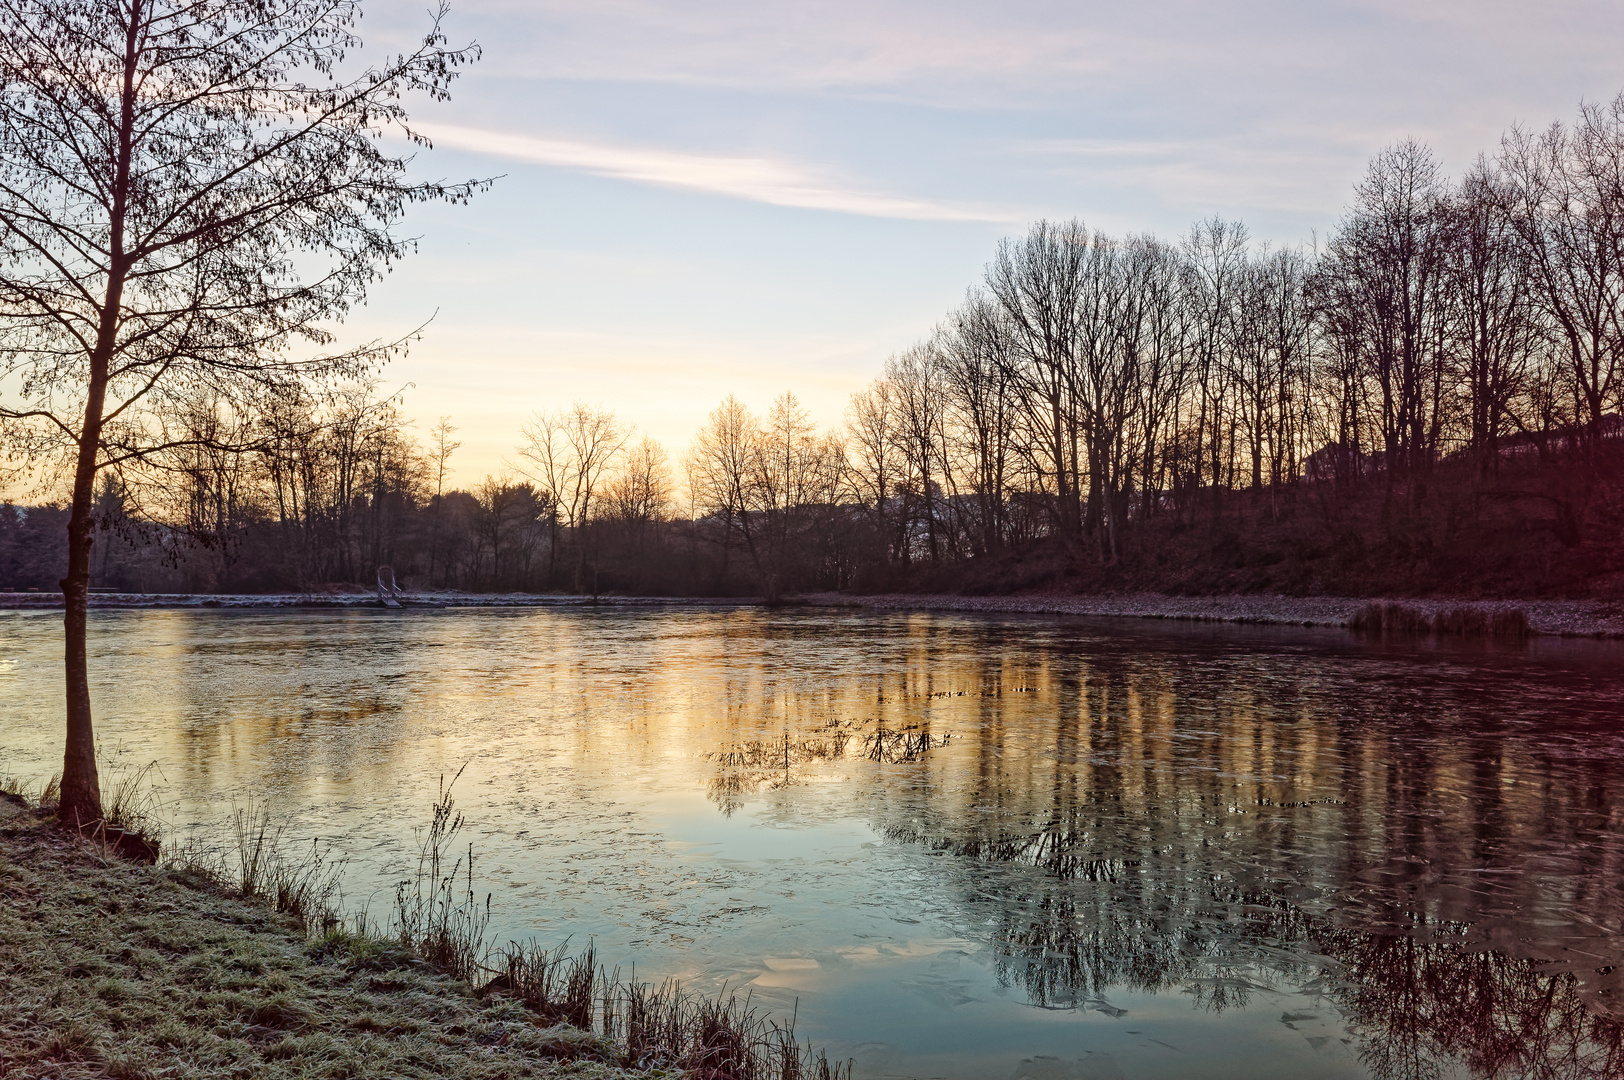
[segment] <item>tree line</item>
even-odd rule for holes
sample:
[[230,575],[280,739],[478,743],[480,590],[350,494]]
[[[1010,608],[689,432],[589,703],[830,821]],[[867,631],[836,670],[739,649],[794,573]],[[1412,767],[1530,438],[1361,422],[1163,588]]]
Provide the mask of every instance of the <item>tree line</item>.
[[[461,489],[447,486],[457,442],[449,418],[416,439],[397,398],[378,398],[374,381],[266,397],[249,410],[224,401],[195,400],[175,449],[106,473],[98,497],[97,584],[105,587],[312,591],[343,582],[367,584],[382,564],[415,588],[780,594],[798,589],[864,587],[1048,542],[1102,566],[1135,559],[1172,529],[1276,521],[1306,512],[1325,518],[1350,499],[1379,506],[1382,520],[1411,520],[1463,482],[1491,492],[1504,471],[1538,461],[1604,480],[1624,431],[1624,95],[1536,133],[1516,130],[1453,181],[1424,144],[1405,140],[1373,158],[1342,219],[1322,244],[1283,248],[1253,243],[1241,222],[1209,218],[1174,242],[1146,234],[1112,236],[1077,221],[1041,221],[999,245],[980,280],[922,341],[887,359],[878,378],[852,398],[843,426],[821,433],[791,393],[759,417],[730,395],[707,417],[680,463],[601,407],[578,403],[527,424],[507,471]],[[25,557],[28,514],[0,519],[13,588],[53,574],[48,556]],[[1578,543],[1584,498],[1549,515],[1560,539]]]

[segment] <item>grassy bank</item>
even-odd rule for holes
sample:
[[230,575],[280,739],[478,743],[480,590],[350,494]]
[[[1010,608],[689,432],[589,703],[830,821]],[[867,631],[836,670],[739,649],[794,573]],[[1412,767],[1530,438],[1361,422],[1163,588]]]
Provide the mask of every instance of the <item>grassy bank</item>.
[[[648,1077],[686,1075],[712,1080],[838,1080],[843,1071],[795,1042],[793,1028],[759,1016],[745,998],[706,999],[674,985],[627,984],[596,966],[590,946],[576,955],[511,944],[498,952],[484,947],[484,917],[462,862],[444,863],[461,822],[443,788],[415,878],[402,882],[392,923],[340,918],[331,906],[337,871],[318,851],[289,855],[264,811],[239,812],[221,853],[208,860],[183,851],[153,866],[127,861],[106,843],[63,832],[46,807],[7,792],[0,799],[0,1077],[440,1077]],[[139,801],[127,790],[106,799],[127,824],[141,817]]]
[[606,1077],[662,1075],[617,1068],[612,1047],[568,1025],[540,1025],[522,1003],[501,995],[480,996],[401,946],[335,929],[311,936],[297,914],[277,913],[260,898],[235,895],[217,877],[196,870],[133,864],[59,830],[49,817],[7,801],[0,803],[0,1016],[0,1076],[69,1078],[222,1077]]

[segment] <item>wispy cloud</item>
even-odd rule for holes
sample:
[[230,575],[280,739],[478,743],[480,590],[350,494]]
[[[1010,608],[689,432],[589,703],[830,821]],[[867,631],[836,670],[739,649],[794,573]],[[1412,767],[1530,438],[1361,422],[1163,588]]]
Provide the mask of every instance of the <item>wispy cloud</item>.
[[866,191],[841,184],[810,169],[772,158],[697,154],[660,149],[545,138],[444,124],[420,124],[415,127],[441,146],[665,187],[679,188],[774,205],[883,218],[936,221],[1007,222],[1021,215],[1006,209],[938,201]]
[[1372,150],[1391,140],[1378,130],[1316,130],[1278,126],[1244,133],[1153,139],[1050,138],[1014,143],[1011,148],[1053,175],[1066,177],[1084,189],[1104,193],[1107,206],[1129,192],[1153,195],[1161,207],[1201,216],[1214,212],[1251,217],[1259,211],[1275,224],[1297,229],[1307,223],[1328,223],[1326,215],[1335,211]]

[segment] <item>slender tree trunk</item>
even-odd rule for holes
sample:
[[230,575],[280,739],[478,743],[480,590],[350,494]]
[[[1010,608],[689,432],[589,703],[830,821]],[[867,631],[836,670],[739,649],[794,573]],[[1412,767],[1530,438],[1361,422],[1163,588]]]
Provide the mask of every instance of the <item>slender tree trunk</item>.
[[87,638],[87,614],[93,534],[93,494],[106,380],[106,361],[95,362],[78,451],[68,531],[68,563],[66,575],[60,582],[64,598],[66,709],[66,740],[60,792],[59,821],[77,830],[101,821],[103,814],[100,795],[88,681]]
[[88,683],[87,622],[90,563],[93,541],[93,499],[110,366],[115,349],[124,281],[129,269],[124,228],[129,199],[134,121],[136,56],[147,13],[139,0],[128,9],[117,152],[109,220],[109,264],[95,347],[89,357],[89,373],[84,416],[79,435],[68,535],[68,569],[60,584],[64,594],[66,733],[63,771],[60,789],[59,822],[79,830],[103,820]]

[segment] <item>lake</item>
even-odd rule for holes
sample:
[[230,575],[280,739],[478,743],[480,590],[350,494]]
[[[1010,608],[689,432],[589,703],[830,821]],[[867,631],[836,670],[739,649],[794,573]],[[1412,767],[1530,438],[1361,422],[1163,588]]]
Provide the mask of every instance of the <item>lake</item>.
[[[1527,644],[1370,640],[1339,630],[1273,629],[1081,618],[726,607],[553,607],[513,609],[93,611],[92,687],[104,755],[132,766],[157,761],[154,778],[177,829],[211,829],[248,798],[265,801],[301,843],[317,838],[349,854],[345,906],[386,913],[442,779],[463,770],[453,789],[499,938],[594,941],[605,963],[706,991],[741,987],[865,1077],[1066,1078],[1619,1077],[1624,1063],[1624,645],[1538,638]],[[60,767],[60,612],[0,612],[0,769],[40,778]]]

